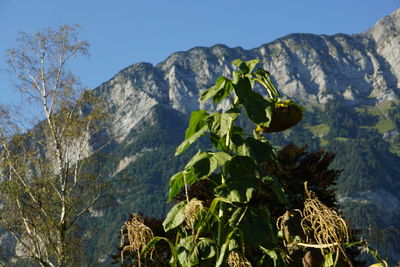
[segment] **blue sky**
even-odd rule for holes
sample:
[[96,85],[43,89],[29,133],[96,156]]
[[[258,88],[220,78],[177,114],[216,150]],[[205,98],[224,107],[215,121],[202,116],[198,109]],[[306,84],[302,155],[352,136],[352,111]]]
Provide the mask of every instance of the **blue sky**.
[[[5,68],[4,62],[6,49],[14,47],[18,31],[33,33],[45,27],[57,27],[63,24],[81,24],[80,37],[90,43],[90,60],[79,60],[72,66],[75,73],[79,75],[87,86],[92,88],[109,79],[120,70],[136,62],[144,61],[156,64],[165,59],[173,52],[187,50],[195,46],[209,46],[222,43],[232,47],[254,48],[288,34],[296,32],[322,34],[347,33],[360,33],[374,25],[376,21],[400,7],[400,0],[337,0],[333,1],[321,0],[256,0],[252,1],[232,0],[117,0],[0,0],[0,69]],[[14,92],[8,75],[0,72],[0,104],[7,104],[17,101],[19,95]]]

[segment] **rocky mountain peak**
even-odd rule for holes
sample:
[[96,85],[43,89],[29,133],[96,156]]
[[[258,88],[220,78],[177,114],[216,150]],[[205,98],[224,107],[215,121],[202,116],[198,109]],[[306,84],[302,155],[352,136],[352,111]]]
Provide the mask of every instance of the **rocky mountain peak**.
[[385,39],[392,39],[389,37],[395,37],[399,35],[400,31],[400,8],[399,8],[389,15],[384,17],[377,22],[373,27],[366,32],[366,34],[370,35],[377,41]]
[[391,81],[393,85],[397,90],[397,94],[400,90],[400,24],[400,8],[389,15],[383,18],[376,23],[371,29],[366,32],[366,35],[373,39],[376,43],[376,49],[378,53],[387,63],[387,67],[394,77],[390,77]]
[[201,91],[211,86],[219,75],[230,77],[233,70],[232,61],[237,58],[248,60],[256,58],[260,59],[261,67],[270,71],[274,81],[285,96],[302,102],[325,103],[333,99],[341,100],[352,105],[363,104],[372,105],[384,101],[398,99],[400,94],[400,8],[392,14],[382,19],[373,27],[365,33],[349,35],[345,34],[327,35],[301,34],[290,34],[275,41],[247,51],[240,47],[231,48],[220,44],[209,47],[195,47],[189,50],[175,53],[162,62],[154,66],[148,63],[133,64],[120,72],[112,79],[97,89],[104,92],[114,108],[120,116],[116,123],[119,135],[125,136],[148,112],[154,105],[161,104],[166,105],[180,112],[187,113],[200,107],[198,97]]

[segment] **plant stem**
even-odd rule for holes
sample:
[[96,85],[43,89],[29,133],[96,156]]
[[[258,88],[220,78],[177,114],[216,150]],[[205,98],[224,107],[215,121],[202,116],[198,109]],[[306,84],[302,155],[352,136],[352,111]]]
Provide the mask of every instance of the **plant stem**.
[[[218,224],[217,243],[217,259],[219,258],[221,250],[221,248],[224,242],[223,241],[223,230],[224,224],[223,220],[224,216],[225,206],[226,203],[222,202],[221,201],[219,205],[218,220]],[[224,184],[225,184],[225,180],[223,172],[221,172],[221,185]]]

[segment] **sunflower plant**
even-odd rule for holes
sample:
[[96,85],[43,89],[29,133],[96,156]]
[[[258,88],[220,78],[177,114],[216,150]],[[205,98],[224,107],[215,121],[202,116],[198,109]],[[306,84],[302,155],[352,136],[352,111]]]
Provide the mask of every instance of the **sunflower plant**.
[[[213,86],[201,93],[200,102],[212,101],[217,104],[224,100],[231,104],[226,111],[209,113],[205,110],[198,110],[191,113],[188,127],[185,132],[185,140],[177,147],[175,155],[180,155],[201,137],[208,138],[213,148],[207,151],[199,151],[189,161],[183,170],[173,175],[169,183],[168,201],[172,201],[183,191],[184,199],[173,206],[163,222],[163,230],[176,232],[175,238],[154,237],[142,251],[139,258],[144,258],[160,240],[166,241],[169,245],[171,252],[170,266],[286,266],[289,256],[288,244],[294,249],[300,244],[308,246],[296,237],[285,240],[284,230],[279,227],[271,216],[268,205],[256,203],[252,199],[261,186],[267,186],[279,202],[283,204],[287,201],[285,192],[277,179],[269,175],[260,165],[277,160],[274,148],[263,134],[277,132],[294,127],[303,117],[303,108],[290,100],[282,100],[278,91],[271,80],[270,73],[260,68],[256,68],[258,60],[243,61],[238,59],[232,62],[236,68],[232,74],[232,79],[222,76],[218,78]],[[205,181],[212,187],[212,199],[206,203],[189,194],[189,186]],[[244,129],[238,125],[238,118],[242,115],[246,116],[253,125],[253,133],[245,133]],[[332,261],[332,254],[327,253],[327,261]],[[321,249],[331,248],[329,246],[319,245]],[[283,225],[281,217],[279,225]],[[265,92],[264,96],[258,92]]]

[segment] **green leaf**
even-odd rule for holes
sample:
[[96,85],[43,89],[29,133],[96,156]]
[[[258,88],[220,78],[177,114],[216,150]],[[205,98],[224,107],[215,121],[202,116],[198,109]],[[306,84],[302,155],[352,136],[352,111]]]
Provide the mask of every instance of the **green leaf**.
[[[190,170],[186,170],[175,174],[170,178],[169,185],[170,189],[169,190],[168,198],[168,202],[172,200],[176,195],[178,195],[181,189],[184,185],[185,183],[184,179],[186,174],[186,182],[189,186],[190,185],[197,181],[198,179],[202,178],[200,173],[195,173],[195,169],[193,168],[188,169]],[[202,167],[198,167],[199,170]]]
[[213,97],[213,101],[215,104],[218,103],[227,97],[234,88],[232,82],[233,81],[227,80],[224,85],[223,89],[219,90]]
[[226,139],[225,137],[221,137],[215,134],[211,133],[210,136],[210,141],[212,145],[213,145],[216,150],[222,151],[229,152],[229,148],[226,145]]
[[255,60],[250,60],[246,62],[246,64],[249,69],[249,73],[251,73],[254,69],[256,65],[261,61],[257,59],[253,59]]
[[230,175],[232,177],[246,178],[250,177],[254,177],[258,174],[257,173],[256,171],[257,167],[254,161],[251,157],[237,155],[231,158],[233,159],[227,163],[227,171]]
[[234,235],[238,230],[239,229],[235,228],[228,234],[226,239],[224,243],[221,248],[220,254],[217,261],[215,266],[218,267],[222,265],[225,261],[228,256],[229,248],[229,246],[230,242]]
[[211,133],[215,134],[219,136],[222,136],[218,133],[220,132],[221,124],[221,118],[222,114],[220,112],[216,112],[208,116],[206,123],[207,122],[208,127]]
[[257,93],[252,90],[252,86],[249,77],[239,77],[238,81],[234,86],[235,92],[239,100],[239,103],[243,105],[250,120],[257,124],[261,124],[266,127],[268,127],[271,120],[274,103],[273,101],[264,99],[264,97]]
[[250,206],[239,226],[242,232],[246,243],[248,243],[254,246],[262,246],[268,249],[272,249],[277,243],[276,234],[273,227],[269,211],[267,207],[264,206],[256,208]]
[[204,126],[188,138],[183,141],[177,148],[175,154],[175,156],[182,154],[186,149],[200,137],[206,132],[208,128],[207,125],[204,125]]
[[222,114],[218,112],[212,114],[208,117],[207,121],[210,132],[220,137],[221,138],[225,136],[230,130],[234,121],[241,114],[233,111],[237,111],[236,109]]
[[206,177],[210,175],[216,170],[219,165],[218,160],[222,161],[222,159],[227,157],[226,155],[230,156],[227,154],[222,152],[218,152],[217,155],[215,153],[207,152],[201,152],[199,151],[196,155],[195,154],[186,166],[187,167],[184,168],[198,178],[196,179],[201,179]]
[[234,83],[232,84],[237,84],[241,76],[241,74],[238,70],[234,70],[232,74],[233,78],[232,82]]
[[182,224],[185,218],[184,214],[185,206],[185,201],[182,201],[175,205],[168,213],[165,219],[162,224],[165,232],[166,232],[179,226]]
[[218,166],[222,166],[225,165],[226,162],[232,159],[232,156],[227,153],[223,152],[218,152],[213,155],[214,160],[215,159],[216,159]]
[[198,264],[199,262],[198,256],[199,252],[194,239],[192,235],[191,235],[181,239],[177,247],[179,263],[183,266],[194,266]]
[[209,159],[212,155],[211,153],[207,152],[200,152],[200,151],[195,155],[194,155],[190,161],[188,163],[185,168],[188,172],[191,168],[193,172],[193,173],[196,177],[201,178],[210,174],[213,170],[210,169],[210,159]]
[[263,98],[260,94],[254,92],[250,92],[243,101],[243,104],[245,108],[247,114],[250,120],[254,122],[256,124],[260,124],[265,127],[268,127],[271,120],[273,107],[274,107],[274,103]]
[[181,189],[184,185],[184,181],[183,172],[181,172],[174,174],[170,179],[169,183],[169,187],[168,202],[172,200],[176,195],[178,195]]
[[240,156],[236,155],[231,160],[226,163],[226,168],[229,175],[226,179],[225,184],[220,185],[215,188],[216,195],[220,197],[224,198],[232,202],[236,202],[245,203],[249,202],[252,196],[253,191],[258,188],[258,180],[256,177],[257,174],[255,170],[256,166],[252,158],[244,156]]
[[[244,141],[242,137],[243,133],[243,129],[239,127],[232,125],[229,132],[229,136],[223,136],[221,137],[215,134],[211,133],[210,140],[213,146],[218,150],[225,152],[236,152],[238,147],[244,144]],[[227,145],[227,142],[227,138],[229,138],[229,141]]]
[[177,254],[176,249],[172,242],[167,238],[163,237],[160,237],[156,236],[151,239],[143,249],[140,254],[141,258],[145,258],[147,254],[158,242],[163,240],[167,242],[170,248],[170,249],[172,256],[170,263],[173,267],[176,267],[177,265]]
[[234,177],[226,180],[225,184],[221,184],[214,189],[217,196],[224,198],[231,202],[245,203],[249,202],[252,196],[253,191],[258,188],[258,179],[254,177],[248,177],[242,178],[238,177]]
[[244,65],[244,61],[241,59],[239,58],[234,60],[233,59],[232,63],[235,67],[239,68],[243,63]]
[[[282,252],[281,254],[278,248],[268,249],[261,246],[260,247],[261,251],[270,257],[273,260],[274,264],[275,267],[282,267],[287,266],[284,264],[284,260],[282,257]],[[262,266],[264,266],[263,264]]]
[[197,245],[200,251],[200,255],[202,260],[205,260],[213,258],[216,254],[216,247],[217,245],[215,241],[211,239],[202,237],[204,238],[200,238],[200,240]]
[[202,232],[201,231],[201,230],[209,228],[213,221],[217,220],[217,215],[216,211],[217,207],[220,202],[227,202],[227,200],[225,199],[216,197],[216,198],[213,199],[210,206],[207,210],[207,212],[205,216],[203,218],[198,228],[198,233]]
[[220,91],[224,91],[225,85],[227,81],[231,81],[229,79],[223,76],[221,76],[217,78],[215,85],[211,87],[203,92],[202,93],[200,97],[200,101],[204,103],[206,101],[211,98],[216,96]]
[[244,215],[247,210],[247,209],[242,207],[238,207],[232,214],[228,222],[230,227],[235,228],[237,227]]
[[250,156],[259,164],[271,161],[274,161],[276,157],[274,150],[271,144],[267,141],[262,141],[258,140],[253,137],[250,137],[245,140],[245,143],[248,147],[250,152]]
[[207,158],[209,157],[209,153],[207,152],[202,152],[199,150],[190,160],[187,164],[186,163],[185,169],[188,169],[192,167],[199,161],[205,158]]
[[252,60],[245,62],[244,61],[240,59],[235,59],[237,60],[232,61],[232,64],[241,70],[243,74],[247,74],[251,73],[256,65],[258,64],[259,60],[255,59],[256,60]]
[[285,204],[288,202],[287,198],[283,188],[277,180],[277,179],[272,177],[266,176],[267,177],[263,177],[263,179],[271,188],[273,192],[277,198],[280,203]]
[[189,125],[185,132],[185,139],[188,139],[202,129],[203,129],[203,127],[206,123],[206,118],[210,115],[204,110],[200,110],[196,111],[193,111],[191,114],[190,120],[189,121]]
[[243,156],[250,156],[250,151],[247,145],[246,144],[242,144],[244,145],[237,146],[235,150],[238,155]]
[[250,80],[246,77],[239,76],[237,81],[235,85],[234,83],[234,89],[236,94],[239,99],[239,103],[242,104],[246,102],[249,95],[253,92],[252,89],[251,85]]
[[221,125],[219,135],[222,136],[226,135],[229,132],[233,122],[239,115],[239,113],[225,113],[221,115]]

